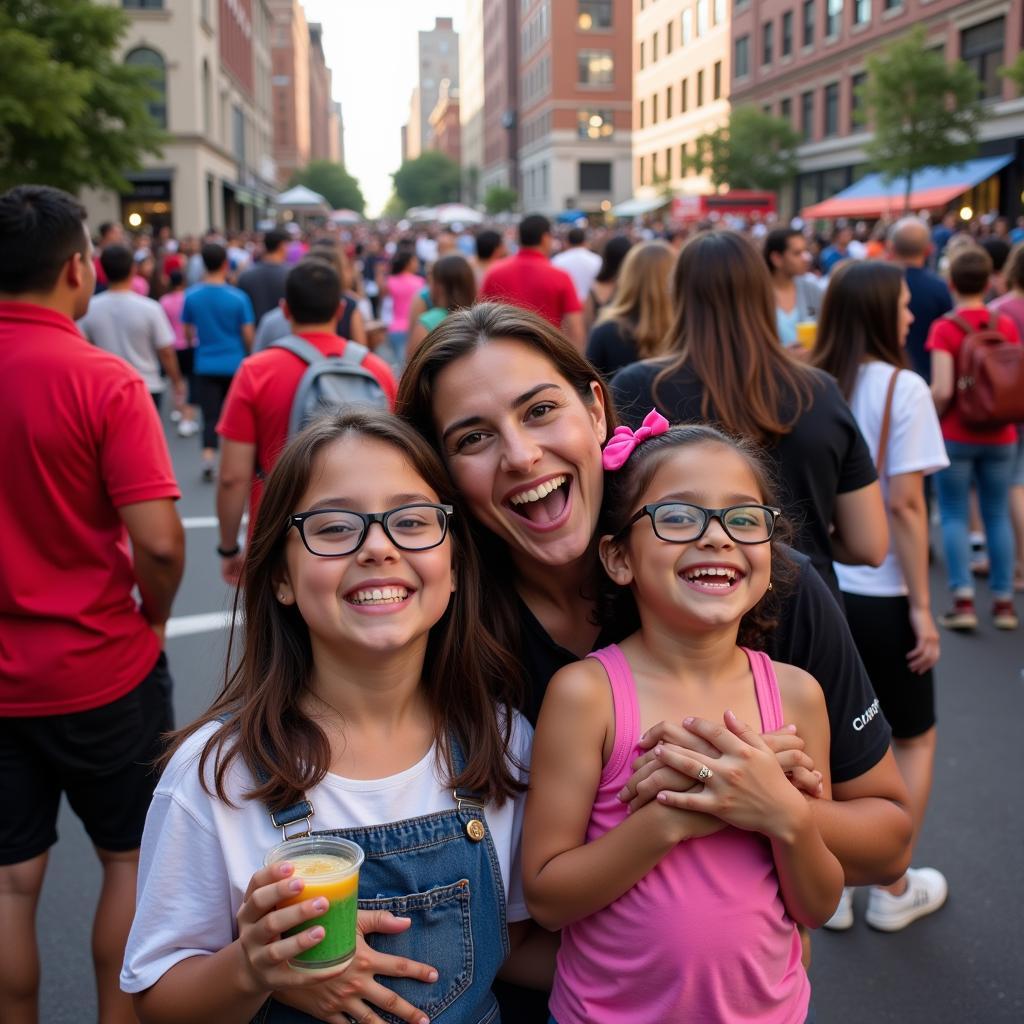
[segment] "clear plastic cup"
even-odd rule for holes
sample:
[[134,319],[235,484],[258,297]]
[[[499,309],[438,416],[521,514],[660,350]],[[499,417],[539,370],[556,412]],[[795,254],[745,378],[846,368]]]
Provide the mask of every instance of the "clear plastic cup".
[[326,912],[285,932],[285,936],[291,936],[320,924],[326,933],[320,943],[300,953],[289,962],[293,968],[310,971],[324,970],[346,964],[354,956],[355,948],[359,869],[364,859],[364,853],[358,845],[347,840],[329,836],[311,836],[288,840],[270,849],[265,858],[266,867],[286,860],[294,866],[294,876],[306,882],[302,892],[280,903],[279,909],[318,897],[326,898],[329,904]]
[[817,340],[817,323],[814,321],[801,321],[796,324],[797,343],[805,350],[810,350],[814,348]]

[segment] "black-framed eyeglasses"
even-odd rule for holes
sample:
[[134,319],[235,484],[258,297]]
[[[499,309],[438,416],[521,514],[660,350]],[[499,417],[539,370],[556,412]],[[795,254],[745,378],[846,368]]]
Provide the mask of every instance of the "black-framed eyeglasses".
[[441,544],[447,535],[449,518],[454,514],[452,505],[425,503],[418,503],[400,506],[380,513],[365,513],[342,509],[318,509],[292,515],[288,521],[288,529],[294,526],[298,530],[304,546],[311,554],[321,557],[335,557],[354,553],[361,547],[372,524],[379,523],[389,540],[398,548],[409,551],[427,550]]
[[660,540],[670,543],[685,543],[697,541],[703,536],[712,520],[716,518],[729,538],[738,544],[757,544],[769,542],[774,532],[776,521],[782,514],[780,509],[758,504],[744,504],[714,509],[681,502],[661,502],[644,505],[625,525],[617,536],[622,536],[639,520],[646,516],[650,518],[655,534]]

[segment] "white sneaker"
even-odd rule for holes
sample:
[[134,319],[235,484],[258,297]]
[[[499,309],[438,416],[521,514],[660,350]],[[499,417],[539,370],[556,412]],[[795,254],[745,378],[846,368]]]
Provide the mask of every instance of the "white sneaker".
[[941,872],[932,868],[908,868],[906,873],[907,887],[903,895],[895,896],[880,888],[871,887],[865,919],[872,928],[888,932],[901,930],[916,920],[937,910],[944,904],[948,893],[948,884]]
[[831,918],[823,924],[824,928],[834,931],[848,930],[854,923],[853,900],[854,887],[844,887],[837,907]]
[[200,430],[199,423],[194,420],[182,420],[178,423],[177,432],[179,436],[185,438],[193,436]]

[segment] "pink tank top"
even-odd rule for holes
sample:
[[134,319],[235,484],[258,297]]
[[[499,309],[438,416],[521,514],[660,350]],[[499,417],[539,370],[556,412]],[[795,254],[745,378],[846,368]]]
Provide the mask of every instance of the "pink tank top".
[[[797,927],[784,908],[769,841],[758,834],[728,827],[713,835],[681,843],[627,893],[606,908],[563,929],[550,1010],[558,1024],[656,1024],[681,1021],[714,1024],[803,1024],[809,1006],[810,984],[801,962],[801,943]],[[618,645],[612,645],[590,655],[601,662],[609,677],[614,704],[615,738],[611,756],[602,773],[585,839],[590,843],[625,819],[628,809],[615,797],[630,776],[642,728],[632,672]],[[783,726],[781,700],[772,662],[764,653],[746,650],[753,674],[763,733]]]

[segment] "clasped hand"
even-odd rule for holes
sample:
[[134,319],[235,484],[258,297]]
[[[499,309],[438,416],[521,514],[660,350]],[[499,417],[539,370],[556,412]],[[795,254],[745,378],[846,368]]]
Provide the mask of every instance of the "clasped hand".
[[307,973],[291,968],[288,961],[323,940],[323,930],[319,925],[284,938],[283,933],[324,913],[326,909],[320,899],[311,899],[277,910],[278,904],[301,893],[304,883],[293,876],[293,867],[285,862],[258,870],[252,877],[237,918],[244,976],[251,991],[273,993],[274,998],[331,1024],[347,1024],[351,1018],[362,1024],[385,1024],[370,1003],[411,1024],[428,1024],[424,1013],[375,980],[375,975],[408,978],[430,984],[439,977],[434,967],[404,958],[380,953],[368,945],[364,936],[375,932],[400,933],[412,925],[410,919],[396,917],[386,911],[358,911],[354,959],[335,969]]

